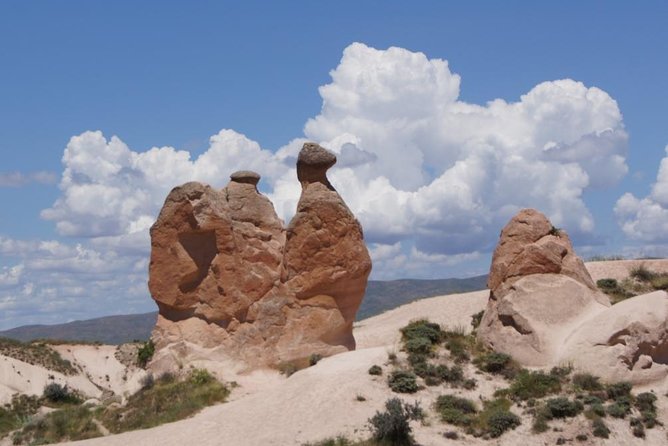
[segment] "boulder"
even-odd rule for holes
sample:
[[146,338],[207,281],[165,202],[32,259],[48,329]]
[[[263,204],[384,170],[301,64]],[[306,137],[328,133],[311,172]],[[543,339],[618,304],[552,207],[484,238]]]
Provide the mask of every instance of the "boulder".
[[494,349],[511,355],[522,364],[528,366],[543,366],[554,364],[558,357],[563,339],[586,319],[609,307],[608,297],[598,291],[581,259],[575,254],[566,231],[556,229],[542,213],[532,209],[523,209],[502,230],[499,242],[494,252],[488,280],[490,298],[478,331],[478,337],[484,343]]
[[351,325],[364,294],[371,264],[360,225],[328,180],[325,172],[337,161],[335,155],[316,144],[306,143],[299,155],[296,167],[302,190],[295,217],[285,229],[270,201],[256,189],[261,176],[254,172],[242,171],[232,173],[230,183],[220,191],[199,183],[190,183],[174,188],[168,196],[157,220],[151,229],[152,250],[149,271],[149,289],[159,308],[159,317],[152,335],[157,348],[156,361],[168,369],[185,360],[203,358],[237,361],[245,368],[270,365],[307,358],[312,354],[328,355],[355,348]]
[[628,381],[634,384],[648,384],[668,377],[668,295],[664,290],[638,296],[622,301],[589,319],[567,337],[560,358],[565,363],[571,363],[575,368],[601,377],[608,382]]

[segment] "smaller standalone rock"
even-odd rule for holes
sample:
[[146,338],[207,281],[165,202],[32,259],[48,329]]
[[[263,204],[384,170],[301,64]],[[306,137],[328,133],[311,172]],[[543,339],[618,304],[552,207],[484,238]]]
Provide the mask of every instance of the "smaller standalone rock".
[[257,185],[261,177],[258,173],[251,171],[245,170],[240,171],[233,172],[230,177],[233,182],[240,183],[244,183],[248,184]]

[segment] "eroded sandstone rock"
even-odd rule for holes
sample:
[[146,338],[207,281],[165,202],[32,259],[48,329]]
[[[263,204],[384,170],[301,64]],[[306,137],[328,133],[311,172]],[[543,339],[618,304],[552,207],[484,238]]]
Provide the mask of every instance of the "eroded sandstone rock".
[[159,308],[159,317],[153,335],[158,351],[155,360],[173,364],[186,358],[195,359],[199,357],[239,360],[250,367],[306,358],[312,354],[328,355],[353,348],[352,323],[364,293],[371,265],[360,225],[327,179],[326,172],[336,161],[336,156],[316,144],[306,143],[299,155],[297,169],[302,191],[295,216],[285,230],[270,201],[256,189],[260,175],[249,171],[234,172],[227,187],[219,191],[198,183],[188,183],[171,191],[151,232],[152,245],[149,288]]
[[554,363],[559,354],[564,337],[593,314],[605,310],[609,305],[607,297],[597,290],[582,260],[574,253],[570,240],[565,232],[556,229],[542,213],[532,209],[523,209],[502,230],[499,242],[493,256],[488,283],[490,298],[478,331],[479,339],[496,350],[510,354],[522,364],[530,366],[542,366]]

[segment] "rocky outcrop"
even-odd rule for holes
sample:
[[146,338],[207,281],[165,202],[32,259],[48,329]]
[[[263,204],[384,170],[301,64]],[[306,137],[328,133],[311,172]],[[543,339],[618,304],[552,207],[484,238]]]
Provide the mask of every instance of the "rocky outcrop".
[[622,381],[629,381],[635,384],[646,384],[668,377],[668,294],[664,291],[657,291],[620,302],[593,317],[569,335],[565,342],[561,358],[564,363],[570,363],[578,369],[600,376],[611,382]]
[[270,201],[257,190],[259,174],[243,170],[232,174],[230,183],[220,191],[199,183],[187,183],[171,191],[151,232],[152,246],[148,288],[159,307],[159,317],[153,336],[158,352],[156,360],[171,364],[201,354],[209,358],[237,360],[251,367],[307,358],[312,354],[328,355],[355,348],[351,325],[364,293],[371,265],[360,225],[328,180],[325,172],[336,162],[336,156],[316,144],[307,143],[299,154],[297,169],[302,191],[295,216],[286,229],[276,214]]
[[493,256],[488,282],[490,298],[477,335],[482,341],[496,350],[508,353],[524,365],[541,366],[552,364],[559,355],[564,337],[587,318],[609,306],[607,297],[597,290],[582,260],[574,253],[570,240],[564,231],[556,229],[542,213],[532,209],[523,209],[502,230],[499,242]]
[[490,294],[486,310],[478,330],[478,338],[492,349],[512,355],[520,364],[527,366],[552,366],[571,363],[577,370],[591,373],[608,382],[629,381],[635,384],[644,384],[666,378],[668,374],[668,294],[661,291],[628,299],[611,307],[607,297],[598,291],[582,261],[576,256],[566,233],[553,227],[544,215],[532,209],[526,209],[519,212],[504,228],[493,256],[488,283]]

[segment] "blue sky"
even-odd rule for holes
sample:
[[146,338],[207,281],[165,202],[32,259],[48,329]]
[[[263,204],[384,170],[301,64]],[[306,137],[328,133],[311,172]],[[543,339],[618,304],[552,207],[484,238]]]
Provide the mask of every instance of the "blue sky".
[[[375,278],[466,276],[486,272],[496,235],[514,208],[537,206],[572,235],[581,254],[667,255],[668,165],[660,171],[668,139],[668,35],[666,2],[409,2],[377,1],[293,2],[49,2],[3,1],[0,5],[0,249],[0,328],[29,323],[49,323],[108,314],[153,310],[146,286],[147,229],[172,181],[199,179],[223,187],[228,170],[251,159],[265,161],[254,167],[263,174],[262,188],[274,201],[281,216],[289,219],[295,193],[285,161],[306,137],[329,145],[349,167],[333,171],[333,181],[362,222],[374,257]],[[207,154],[220,165],[213,171],[195,163],[199,156]],[[121,171],[143,178],[127,188]],[[360,154],[376,156],[375,163],[355,164]],[[143,197],[134,201],[118,197],[135,192]],[[168,154],[189,151],[190,161]],[[100,173],[106,162],[119,168]],[[171,168],[174,174],[157,178]]]

